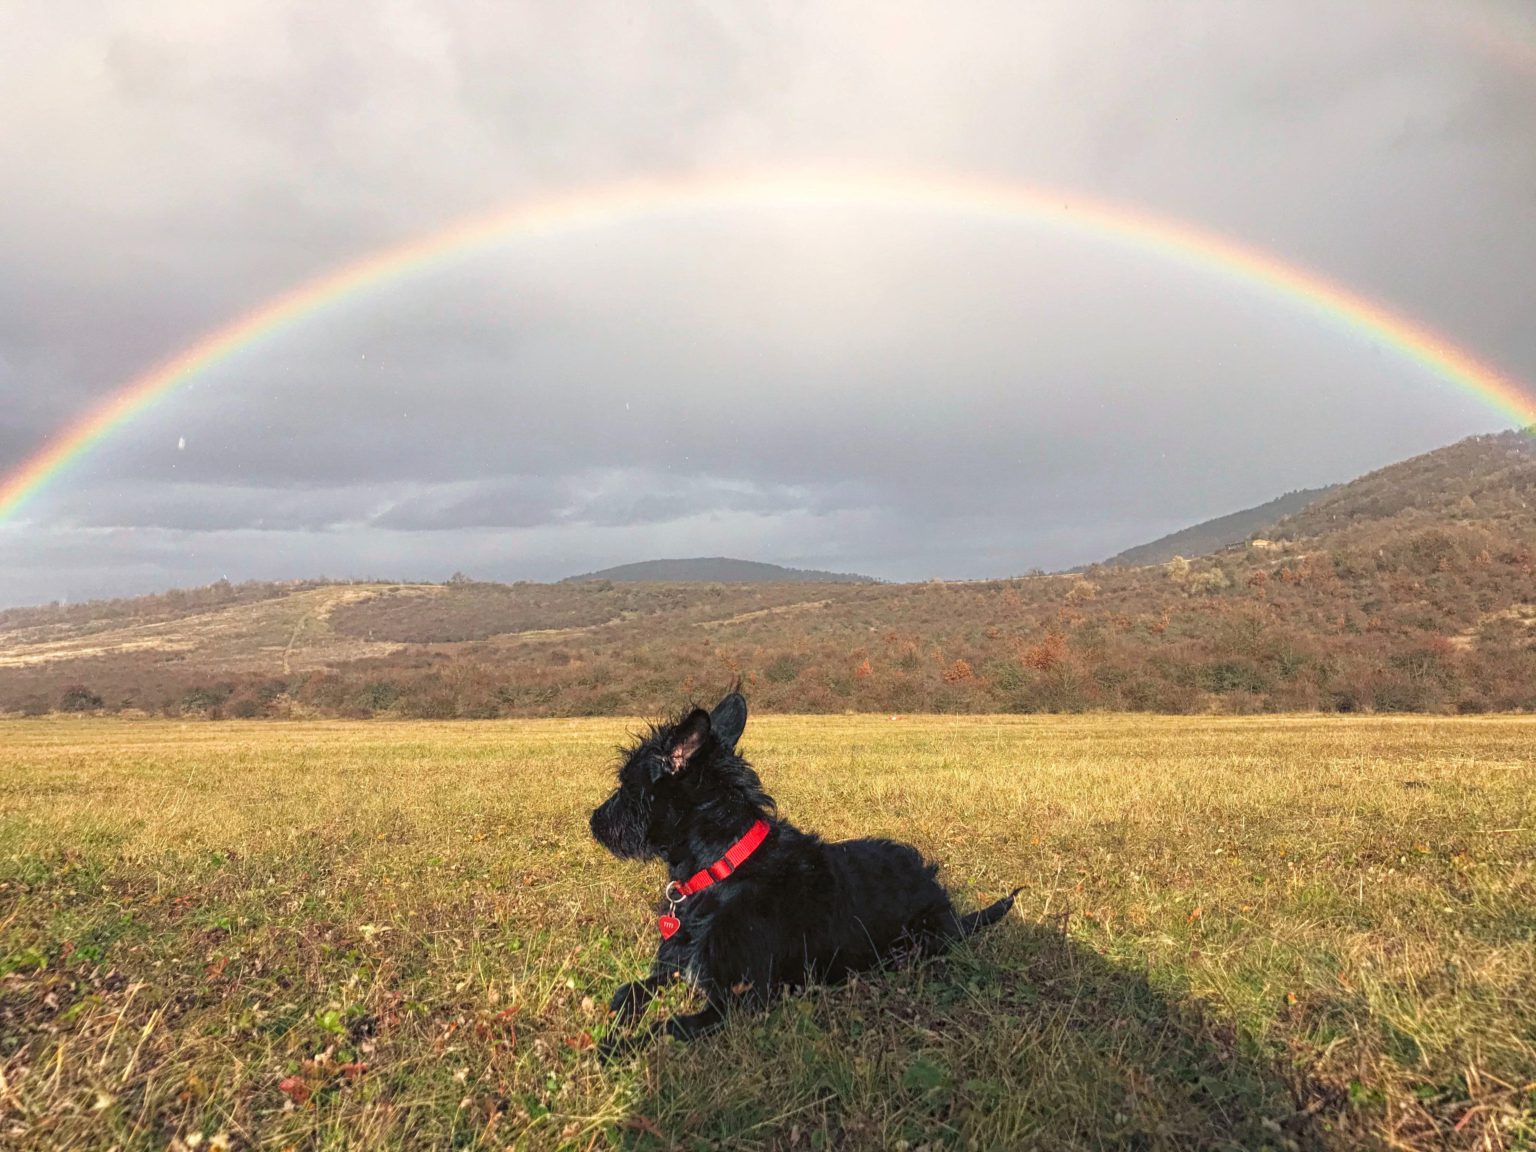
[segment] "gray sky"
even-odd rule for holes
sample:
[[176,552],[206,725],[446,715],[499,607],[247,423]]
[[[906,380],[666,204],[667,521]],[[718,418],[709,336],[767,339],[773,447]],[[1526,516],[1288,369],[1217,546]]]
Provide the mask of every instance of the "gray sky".
[[[244,350],[121,427],[0,528],[0,604],[131,593],[213,580],[313,576],[548,578],[651,557],[719,554],[905,579],[1002,575],[1087,562],[1207,517],[1363,471],[1512,420],[1404,357],[1272,294],[1138,249],[1038,225],[947,213],[820,209],[715,211],[642,219],[490,248],[352,297]],[[368,253],[525,198],[632,177],[835,166],[990,177],[1112,201],[1211,230],[1305,266],[1427,325],[1524,381],[1536,372],[1536,26],[1513,5],[1436,0],[966,3],[800,4],[139,2],[14,5],[0,58],[0,476],[142,371],[280,292]]]

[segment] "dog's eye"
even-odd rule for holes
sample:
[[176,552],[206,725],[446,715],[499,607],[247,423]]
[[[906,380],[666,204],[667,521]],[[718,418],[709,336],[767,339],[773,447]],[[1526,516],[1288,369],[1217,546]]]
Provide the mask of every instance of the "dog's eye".
[[620,785],[636,785],[643,784],[653,778],[652,761],[655,757],[645,756],[640,756],[626,762],[618,771]]

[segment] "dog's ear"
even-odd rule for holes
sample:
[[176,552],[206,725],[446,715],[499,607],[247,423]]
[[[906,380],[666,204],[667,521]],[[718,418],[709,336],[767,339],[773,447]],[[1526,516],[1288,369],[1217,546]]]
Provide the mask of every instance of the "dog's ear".
[[723,748],[733,752],[744,730],[747,719],[747,703],[739,691],[733,690],[718,703],[710,714],[710,723],[713,734]]
[[667,770],[669,774],[675,775],[685,769],[701,748],[711,733],[710,715],[700,708],[694,708],[684,719],[678,722],[669,738],[667,748]]

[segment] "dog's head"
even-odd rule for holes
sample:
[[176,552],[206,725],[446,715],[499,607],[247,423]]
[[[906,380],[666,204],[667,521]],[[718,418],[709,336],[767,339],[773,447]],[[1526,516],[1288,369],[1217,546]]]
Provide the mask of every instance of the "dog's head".
[[739,691],[730,692],[710,713],[696,707],[672,721],[654,725],[648,734],[624,751],[616,790],[590,817],[592,837],[619,858],[639,859],[663,855],[668,846],[689,835],[698,812],[716,812],[724,818],[748,807],[760,813],[773,807],[754,771],[735,754],[747,717],[747,705]]

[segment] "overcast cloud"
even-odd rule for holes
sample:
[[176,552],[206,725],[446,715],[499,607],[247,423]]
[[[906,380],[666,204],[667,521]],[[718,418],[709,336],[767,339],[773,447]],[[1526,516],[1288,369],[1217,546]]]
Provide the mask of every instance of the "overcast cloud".
[[[650,218],[496,247],[353,297],[246,348],[121,427],[0,527],[0,604],[139,592],[214,580],[322,576],[550,578],[643,558],[719,554],[901,579],[994,576],[1081,564],[1196,521],[1512,423],[1510,417],[1401,356],[1275,296],[1143,251],[1046,228],[930,213],[783,209]],[[8,12],[0,63],[0,476],[147,367],[304,280],[378,249],[524,198],[631,177],[833,165],[1021,181],[1181,219],[1304,265],[1429,326],[1522,380],[1536,373],[1536,25],[1513,4],[1227,0],[1149,5],[1130,0],[950,4],[226,3],[27,4]]]

